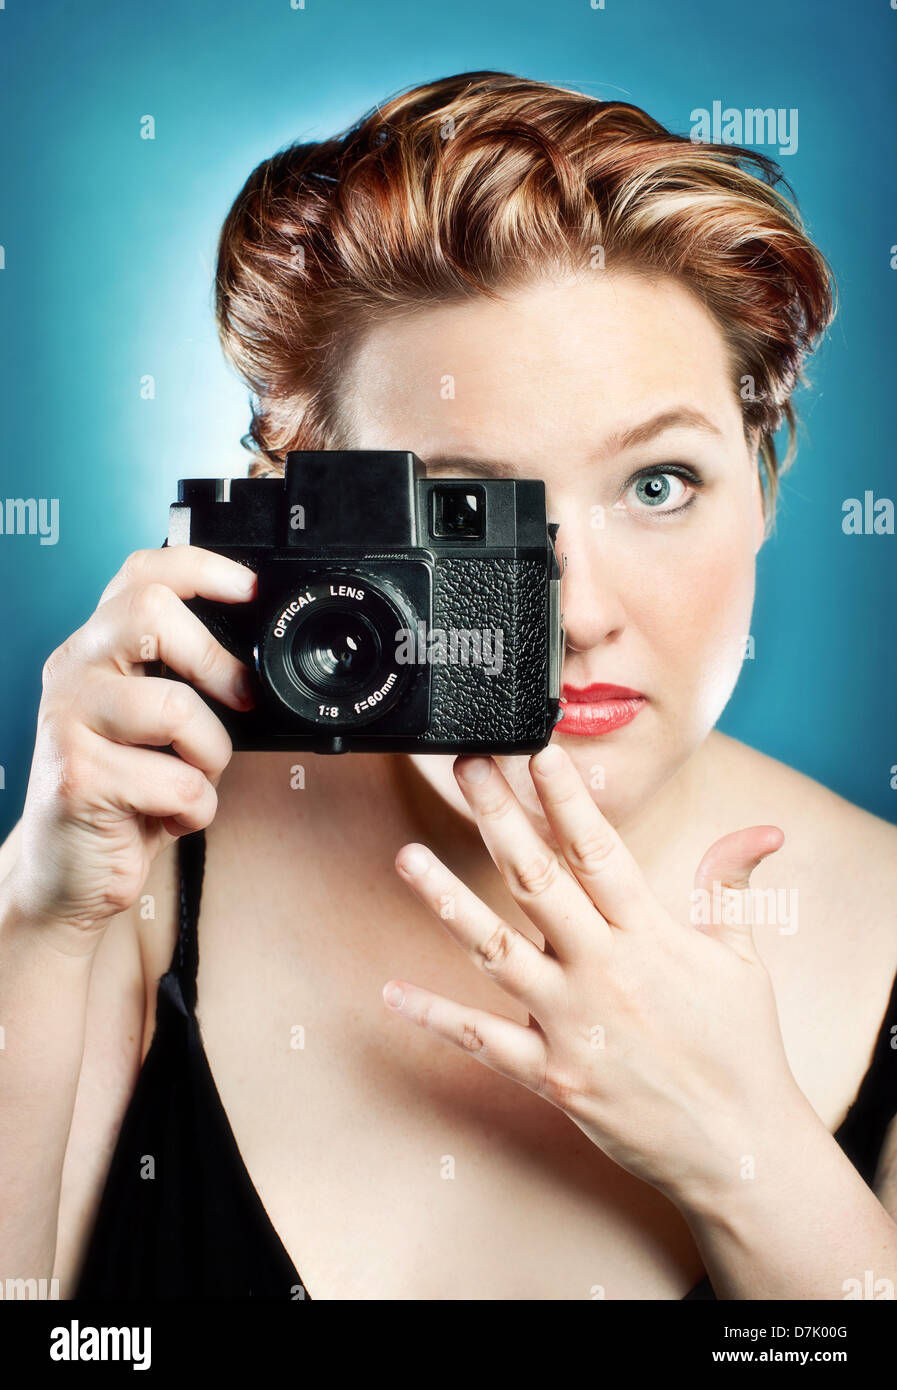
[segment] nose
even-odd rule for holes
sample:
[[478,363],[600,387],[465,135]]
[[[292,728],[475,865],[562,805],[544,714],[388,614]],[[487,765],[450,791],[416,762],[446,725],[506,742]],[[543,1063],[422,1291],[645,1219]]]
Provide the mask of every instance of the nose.
[[562,578],[561,597],[567,651],[585,651],[617,641],[625,628],[626,619],[619,573],[615,569],[607,546],[603,544],[606,534],[600,526],[594,525],[591,513],[559,518],[556,552],[566,557],[566,567]]

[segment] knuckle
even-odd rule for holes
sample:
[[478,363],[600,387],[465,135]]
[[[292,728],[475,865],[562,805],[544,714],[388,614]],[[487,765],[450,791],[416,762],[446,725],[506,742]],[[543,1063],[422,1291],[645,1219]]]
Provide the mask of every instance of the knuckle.
[[54,747],[60,742],[62,723],[61,708],[50,692],[45,692],[39,704],[36,723],[37,735],[37,745]]
[[59,666],[60,658],[57,649],[50,653],[43,664],[42,671],[42,690],[46,692],[49,687],[53,684]]
[[46,690],[57,682],[70,661],[72,654],[71,639],[69,638],[52,651],[44,662],[42,670],[42,689]]
[[220,559],[217,554],[203,547],[195,546],[190,546],[190,560],[193,574],[199,585],[201,587],[213,581]]
[[527,897],[537,897],[543,894],[556,883],[560,871],[559,862],[556,856],[546,856],[529,860],[526,864],[513,868],[512,872],[519,891]]
[[515,951],[516,943],[516,935],[506,923],[500,923],[488,938],[478,946],[477,955],[482,968],[489,973],[494,973],[502,969]]
[[575,781],[571,781],[570,784],[559,789],[553,789],[551,795],[551,803],[554,808],[563,808],[578,800],[582,789]]
[[123,592],[139,585],[145,581],[149,551],[142,549],[130,553],[103,589],[97,606],[98,610],[106,603]]
[[217,812],[218,802],[217,794],[214,788],[209,784],[209,794],[207,799],[197,805],[191,814],[192,822],[197,829],[206,827],[211,824]]
[[106,905],[112,914],[124,912],[132,906],[139,894],[144,881],[144,875],[139,865],[113,866],[112,875],[105,888],[104,896]]
[[474,1052],[482,1051],[484,1047],[484,1041],[476,1025],[471,1022],[465,1022],[461,1028],[458,1041],[460,1045],[465,1051]]
[[116,880],[107,887],[104,894],[104,904],[109,916],[116,916],[128,910],[135,900],[137,893],[129,893],[125,885]]
[[218,728],[215,732],[217,736],[214,743],[214,751],[213,758],[216,775],[220,776],[231,760],[233,752],[233,745],[230,735],[221,723],[217,720]]
[[206,827],[211,824],[217,814],[218,802],[218,798],[216,790],[210,783],[208,801],[205,808],[197,817],[198,828]]
[[183,762],[177,772],[175,783],[177,795],[182,802],[189,804],[195,803],[201,800],[209,784],[205,776],[200,770]]
[[134,589],[129,602],[129,615],[137,624],[142,632],[149,632],[155,635],[162,623],[165,615],[168,611],[171,591],[162,583],[155,581],[139,585]]
[[163,692],[161,699],[160,719],[163,730],[175,731],[182,729],[192,718],[196,711],[195,694],[190,687],[170,679],[167,683],[170,688]]
[[87,800],[90,788],[95,779],[95,770],[92,759],[85,749],[75,739],[69,738],[56,747],[53,768],[55,794],[66,805],[81,804]]
[[44,758],[61,756],[76,737],[76,728],[78,724],[78,717],[73,711],[71,701],[60,697],[58,692],[51,692],[43,697],[39,706],[36,724],[36,749],[40,749]]
[[512,795],[507,792],[502,792],[484,804],[480,809],[480,814],[484,820],[494,823],[500,821],[513,810],[516,803]]
[[220,747],[216,755],[216,775],[220,776],[229,764],[233,754],[233,744],[230,736],[226,729],[221,725],[223,731],[221,735]]
[[540,1094],[552,1104],[570,1113],[575,1111],[581,1096],[581,1088],[569,1071],[549,1062],[544,1073]]
[[601,870],[613,856],[616,846],[614,838],[607,830],[597,828],[579,833],[571,838],[566,854],[567,859],[574,870],[586,874]]
[[222,750],[219,762],[219,777],[228,766],[232,758],[234,749],[232,741],[229,735],[225,734],[225,743]]
[[146,574],[149,556],[150,552],[145,549],[138,549],[127,556],[119,572],[119,578],[125,586],[139,586],[144,580]]
[[221,661],[221,649],[211,636],[208,641],[204,641],[195,666],[195,678],[204,684],[210,682],[218,671]]

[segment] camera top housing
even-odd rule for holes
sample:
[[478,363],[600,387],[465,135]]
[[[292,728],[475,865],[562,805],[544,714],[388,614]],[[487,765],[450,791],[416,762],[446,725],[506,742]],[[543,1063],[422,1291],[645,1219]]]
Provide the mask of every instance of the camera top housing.
[[360,751],[526,753],[545,746],[559,717],[560,674],[563,651],[559,566],[554,546],[557,527],[547,523],[544,484],[539,480],[433,478],[411,451],[291,451],[282,478],[182,480],[171,512],[167,545],[190,544],[225,554],[258,572],[257,598],[246,604],[224,604],[196,598],[188,604],[223,645],[244,661],[254,674],[256,701],[251,711],[239,712],[207,699],[229,730],[235,749],[305,749],[318,752]]

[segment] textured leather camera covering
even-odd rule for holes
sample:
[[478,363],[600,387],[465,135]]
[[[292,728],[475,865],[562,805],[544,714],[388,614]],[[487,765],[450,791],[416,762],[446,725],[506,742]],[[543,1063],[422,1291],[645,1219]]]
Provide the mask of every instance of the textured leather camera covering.
[[546,720],[547,667],[547,590],[545,564],[536,560],[491,559],[439,559],[435,572],[433,627],[447,630],[501,630],[503,637],[502,667],[500,673],[490,675],[480,665],[432,665],[431,727],[420,739],[421,744],[473,738],[511,743],[543,736]]
[[[439,558],[434,569],[433,627],[453,631],[502,631],[501,671],[490,675],[481,665],[431,664],[431,713],[429,730],[415,737],[422,750],[429,745],[478,742],[510,745],[538,743],[546,736],[548,660],[548,589],[544,561],[501,558]],[[223,646],[251,666],[258,619],[255,603],[226,605],[198,598],[187,603]],[[222,708],[221,715],[229,727],[238,728],[243,717]],[[264,557],[256,553],[239,557],[255,569]]]

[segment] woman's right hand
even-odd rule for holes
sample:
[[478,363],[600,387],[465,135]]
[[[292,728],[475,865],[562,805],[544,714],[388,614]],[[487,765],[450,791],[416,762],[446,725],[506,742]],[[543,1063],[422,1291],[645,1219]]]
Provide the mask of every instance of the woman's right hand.
[[[133,552],[107,587],[91,617],[51,654],[44,667],[34,755],[21,825],[20,853],[3,887],[16,909],[31,921],[59,924],[99,937],[108,920],[136,903],[154,858],[179,835],[209,826],[217,809],[217,784],[233,752],[230,736],[197,689],[238,711],[252,707],[247,668],[221,645],[182,600],[200,596],[220,602],[244,602],[255,596],[255,574],[227,557],[191,545]],[[192,684],[146,674],[144,662],[160,660]]]

